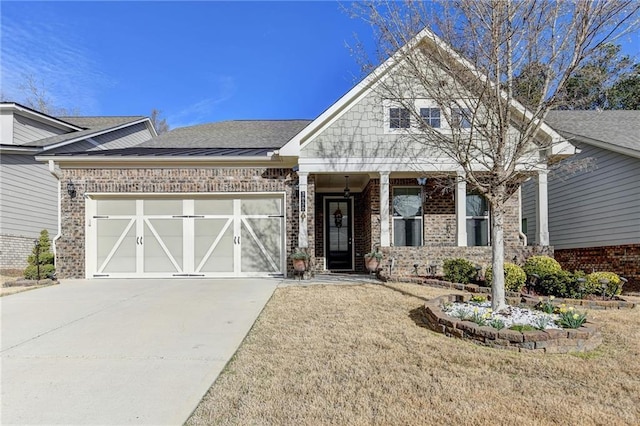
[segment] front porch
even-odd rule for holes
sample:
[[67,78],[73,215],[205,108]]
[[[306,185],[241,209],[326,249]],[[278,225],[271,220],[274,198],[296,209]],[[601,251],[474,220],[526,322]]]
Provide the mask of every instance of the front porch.
[[[382,266],[384,276],[402,276],[442,274],[442,260],[461,256],[485,268],[491,263],[488,205],[479,196],[468,192],[464,179],[457,173],[420,174],[411,172],[379,173],[320,173],[298,172],[298,204],[300,215],[298,226],[298,246],[310,253],[312,269],[316,272],[365,272],[363,256],[376,249],[384,254]],[[509,199],[505,223],[505,261],[520,261],[535,253],[548,253],[553,250],[547,245],[530,247],[526,243],[526,237],[522,232],[520,190]],[[543,192],[538,208],[542,213],[537,221],[538,241],[545,241],[546,223],[546,198]],[[539,187],[546,190],[545,179],[538,179]]]

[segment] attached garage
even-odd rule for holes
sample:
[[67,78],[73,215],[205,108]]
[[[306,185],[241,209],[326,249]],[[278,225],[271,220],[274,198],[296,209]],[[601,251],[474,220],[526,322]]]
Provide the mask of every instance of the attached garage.
[[285,214],[285,193],[164,194],[85,194],[86,250],[86,276],[90,278],[154,278],[280,276],[286,272]]

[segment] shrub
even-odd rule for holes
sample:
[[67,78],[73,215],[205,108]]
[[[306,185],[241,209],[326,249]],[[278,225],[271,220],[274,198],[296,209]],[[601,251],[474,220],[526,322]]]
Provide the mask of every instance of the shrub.
[[[509,291],[520,292],[524,286],[526,281],[526,275],[521,267],[512,263],[506,262],[504,263],[505,283],[505,290]],[[492,268],[488,267],[486,274],[486,280],[490,285],[492,281]]]
[[548,256],[537,255],[539,256],[533,256],[528,258],[522,268],[527,276],[537,275],[541,279],[549,275],[561,272],[562,269],[560,264],[554,259]]
[[544,295],[550,295],[562,297],[569,297],[568,293],[569,293],[575,279],[571,273],[563,270],[560,270],[555,272],[549,273],[541,277],[536,283],[535,289],[537,293]]
[[462,258],[457,258],[453,259],[445,259],[443,263],[444,279],[450,282],[464,284],[470,283],[475,277],[477,273],[475,266],[469,261]]
[[599,280],[608,280],[606,294],[612,296],[621,294],[622,290],[622,284],[623,284],[618,275],[612,272],[594,272],[586,276],[585,291],[590,294],[602,294],[602,285]]
[[26,279],[31,279],[35,280],[52,277],[55,272],[54,259],[54,255],[51,251],[51,244],[49,238],[48,230],[42,230],[38,240],[27,260],[29,264],[25,270],[24,275]]

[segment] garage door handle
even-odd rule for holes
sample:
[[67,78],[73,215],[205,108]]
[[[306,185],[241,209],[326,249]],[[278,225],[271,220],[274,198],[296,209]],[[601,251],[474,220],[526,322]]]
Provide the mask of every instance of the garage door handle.
[[143,237],[137,237],[136,242],[137,245],[142,245],[143,243]]
[[268,218],[284,218],[284,215],[269,215]]
[[235,236],[234,239],[234,244],[240,244],[240,238],[239,236]]

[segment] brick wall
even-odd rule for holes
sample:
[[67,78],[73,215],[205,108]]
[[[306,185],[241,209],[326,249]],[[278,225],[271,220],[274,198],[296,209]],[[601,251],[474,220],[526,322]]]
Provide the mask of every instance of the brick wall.
[[[62,191],[61,210],[62,216],[61,221],[62,235],[57,244],[56,265],[59,278],[85,278],[85,203],[83,195],[87,193],[193,193],[248,192],[286,192],[286,222],[288,230],[298,229],[298,208],[297,197],[291,197],[298,177],[289,169],[247,168],[204,168],[141,168],[119,169],[63,169],[61,180],[65,182],[71,180],[76,185],[77,195],[73,200],[66,192]],[[288,232],[286,240],[286,256],[298,245],[298,232]],[[288,269],[291,270],[291,262],[288,260]]]
[[595,271],[606,271],[613,272],[629,280],[623,290],[636,292],[640,291],[640,244],[634,244],[632,245],[611,246],[588,248],[568,249],[556,250],[555,255],[556,260],[567,270],[582,270],[588,273]]
[[5,270],[18,270],[26,268],[27,264],[27,257],[32,253],[35,238],[11,235],[0,235],[0,269]]

